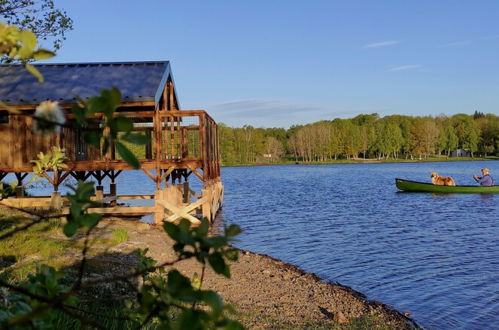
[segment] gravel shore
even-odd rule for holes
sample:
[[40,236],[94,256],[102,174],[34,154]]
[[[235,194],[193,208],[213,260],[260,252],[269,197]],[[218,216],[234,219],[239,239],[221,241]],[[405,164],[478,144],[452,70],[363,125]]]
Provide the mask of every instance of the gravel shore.
[[[379,302],[369,300],[361,293],[338,283],[327,283],[314,274],[305,273],[298,268],[267,256],[246,251],[241,251],[239,261],[231,263],[231,279],[227,279],[210,271],[206,271],[203,287],[217,291],[226,301],[234,306],[238,313],[238,317],[248,329],[291,329],[316,328],[327,329],[335,328],[342,329],[368,329],[372,328],[393,329],[411,329],[419,327],[414,321],[388,306]],[[110,253],[123,253],[138,248],[149,248],[150,256],[161,262],[174,259],[172,243],[162,229],[151,225],[113,218],[110,225],[105,220],[101,224],[103,230],[110,233],[116,228],[125,228],[129,234],[128,240],[112,248]],[[176,268],[190,276],[196,272],[200,274],[202,265],[190,260],[177,263]]]

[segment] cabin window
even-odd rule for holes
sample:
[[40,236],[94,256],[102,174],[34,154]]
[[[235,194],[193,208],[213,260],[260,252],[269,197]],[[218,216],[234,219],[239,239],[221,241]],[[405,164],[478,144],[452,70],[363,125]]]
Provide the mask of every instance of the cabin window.
[[8,124],[9,122],[9,113],[6,111],[0,111],[0,124]]

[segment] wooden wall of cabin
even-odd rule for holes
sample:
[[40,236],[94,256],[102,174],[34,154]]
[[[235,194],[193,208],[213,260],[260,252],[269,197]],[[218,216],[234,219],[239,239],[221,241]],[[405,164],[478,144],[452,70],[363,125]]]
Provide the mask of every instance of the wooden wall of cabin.
[[9,115],[9,119],[8,123],[0,124],[0,170],[5,169],[16,171],[20,171],[28,169],[33,166],[31,160],[36,159],[36,155],[40,152],[46,152],[50,151],[52,146],[59,146],[59,135],[43,136],[35,134],[32,129],[33,120],[30,116],[14,115]]
[[11,144],[11,139],[9,122],[10,122],[9,114],[5,111],[0,111],[0,170],[3,168],[7,168],[9,160],[9,153],[10,155],[9,147]]

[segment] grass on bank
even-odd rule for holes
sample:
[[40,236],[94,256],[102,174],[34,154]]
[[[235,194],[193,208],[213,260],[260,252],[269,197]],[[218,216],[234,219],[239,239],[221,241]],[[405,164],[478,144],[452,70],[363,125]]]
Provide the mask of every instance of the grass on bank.
[[[25,280],[28,274],[34,272],[38,264],[45,264],[58,269],[70,266],[80,259],[84,241],[82,232],[71,239],[66,237],[62,232],[63,220],[59,218],[53,218],[40,223],[0,241],[0,277],[8,278],[12,281]],[[89,255],[94,256],[104,252],[108,248],[128,240],[128,231],[119,229],[111,235],[96,235],[89,241],[92,248]],[[0,235],[8,233],[32,221],[24,214],[5,207],[0,206]]]
[[441,156],[442,157],[413,158],[415,159],[396,158],[374,159],[355,158],[319,161],[310,161],[296,160],[293,158],[280,159],[272,162],[268,161],[263,161],[252,163],[222,163],[222,166],[228,166],[232,167],[241,166],[255,166],[278,165],[314,165],[337,164],[354,164],[377,163],[406,163],[429,162],[448,162],[471,161],[490,161],[499,160],[499,156],[475,157],[451,157]]

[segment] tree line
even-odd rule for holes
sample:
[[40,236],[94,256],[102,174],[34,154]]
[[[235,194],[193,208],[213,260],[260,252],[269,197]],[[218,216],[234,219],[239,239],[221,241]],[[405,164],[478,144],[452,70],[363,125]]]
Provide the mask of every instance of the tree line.
[[350,119],[336,119],[329,121],[320,121],[305,125],[295,125],[288,129],[280,128],[230,127],[223,124],[219,125],[222,164],[229,165],[284,162],[284,160],[310,162],[332,161],[340,159],[399,159],[425,158],[435,156],[451,156],[454,151],[461,149],[472,157],[499,155],[499,116],[475,111],[474,115],[460,114],[449,116],[417,116],[393,115],[381,117],[377,114],[362,114]]

